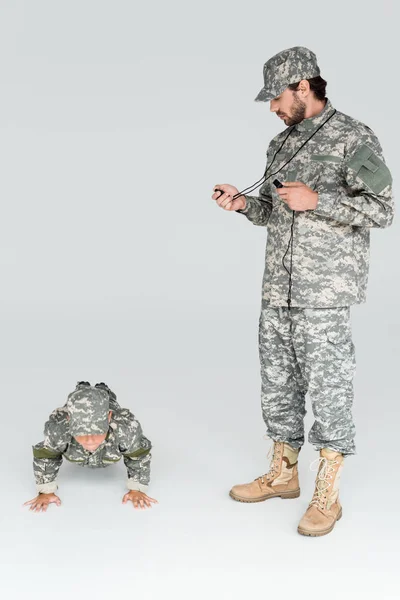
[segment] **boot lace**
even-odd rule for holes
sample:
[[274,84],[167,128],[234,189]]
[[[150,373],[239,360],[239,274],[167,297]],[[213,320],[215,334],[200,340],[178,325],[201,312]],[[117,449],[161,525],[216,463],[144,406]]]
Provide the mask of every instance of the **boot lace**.
[[270,448],[267,454],[267,460],[271,457],[272,452],[272,458],[270,468],[268,473],[262,475],[255,479],[258,480],[263,484],[271,479],[279,472],[279,467],[282,448],[280,444],[273,444]]
[[327,494],[335,470],[334,466],[339,462],[335,460],[329,460],[324,457],[320,457],[311,463],[310,470],[318,472],[314,494],[309,506],[316,505],[319,509],[324,510],[326,504]]

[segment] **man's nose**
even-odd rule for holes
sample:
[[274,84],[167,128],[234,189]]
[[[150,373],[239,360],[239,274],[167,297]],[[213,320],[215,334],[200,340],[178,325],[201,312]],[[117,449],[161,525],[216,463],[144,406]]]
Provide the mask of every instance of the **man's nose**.
[[276,104],[273,100],[271,101],[270,102],[270,111],[273,112],[277,112],[278,110],[277,102]]

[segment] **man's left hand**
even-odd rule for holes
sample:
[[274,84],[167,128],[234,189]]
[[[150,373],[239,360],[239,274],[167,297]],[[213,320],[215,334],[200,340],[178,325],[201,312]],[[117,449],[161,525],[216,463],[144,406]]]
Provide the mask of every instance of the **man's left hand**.
[[300,211],[313,210],[317,207],[318,201],[318,192],[313,191],[310,187],[301,182],[285,182],[283,187],[276,190],[281,198],[289,207],[292,211]]

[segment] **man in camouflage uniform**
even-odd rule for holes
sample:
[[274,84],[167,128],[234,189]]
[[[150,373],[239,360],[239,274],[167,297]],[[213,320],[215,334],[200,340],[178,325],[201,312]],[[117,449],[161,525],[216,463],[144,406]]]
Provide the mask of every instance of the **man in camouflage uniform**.
[[[272,140],[267,151],[267,177],[258,196],[240,194],[236,188],[228,184],[217,184],[212,197],[223,209],[242,213],[255,225],[266,227],[268,232],[259,332],[259,343],[262,385],[262,408],[268,436],[274,441],[274,452],[270,472],[249,484],[234,486],[230,492],[231,497],[241,502],[254,502],[277,496],[294,499],[300,492],[297,469],[298,453],[304,441],[305,394],[309,394],[315,419],[308,439],[320,453],[315,493],[298,528],[300,534],[316,536],[329,533],[342,513],[338,496],[340,475],[344,457],[355,453],[352,413],[355,355],[350,322],[350,305],[365,302],[368,275],[370,228],[387,228],[393,221],[392,179],[383,157],[380,143],[371,129],[364,124],[336,110],[325,94],[326,81],[321,78],[315,54],[303,46],[283,50],[264,65],[264,86],[255,101],[270,102],[270,108],[288,127]],[[273,185],[277,177],[284,186]]]
[[79,382],[74,391],[70,394],[64,406],[53,411],[45,425],[44,432],[45,439],[33,447],[33,465],[38,497],[24,504],[30,505],[32,510],[38,512],[47,510],[49,503],[53,502],[60,506],[60,498],[54,494],[58,487],[57,480],[58,472],[64,458],[77,465],[98,468],[114,464],[123,458],[127,471],[127,487],[130,491],[124,495],[123,502],[132,501],[135,508],[145,508],[158,501],[146,495],[150,478],[151,442],[143,435],[140,423],[128,409],[120,407],[114,394],[106,384],[102,383],[92,386],[87,382]]

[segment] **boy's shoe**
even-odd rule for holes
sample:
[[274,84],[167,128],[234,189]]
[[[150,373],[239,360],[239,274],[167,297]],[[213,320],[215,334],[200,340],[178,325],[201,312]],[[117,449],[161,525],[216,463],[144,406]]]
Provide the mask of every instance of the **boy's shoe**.
[[234,500],[247,503],[258,502],[274,497],[289,498],[297,498],[300,494],[297,463],[298,459],[299,449],[292,448],[288,443],[280,442],[274,442],[273,449],[273,455],[270,469],[268,473],[259,477],[252,482],[247,484],[237,485],[230,490],[229,494]]
[[340,453],[325,448],[320,451],[319,465],[314,494],[307,510],[301,520],[298,526],[298,534],[309,536],[322,536],[331,532],[336,523],[342,517],[342,508],[339,501],[339,485],[340,477],[343,466],[344,456]]

